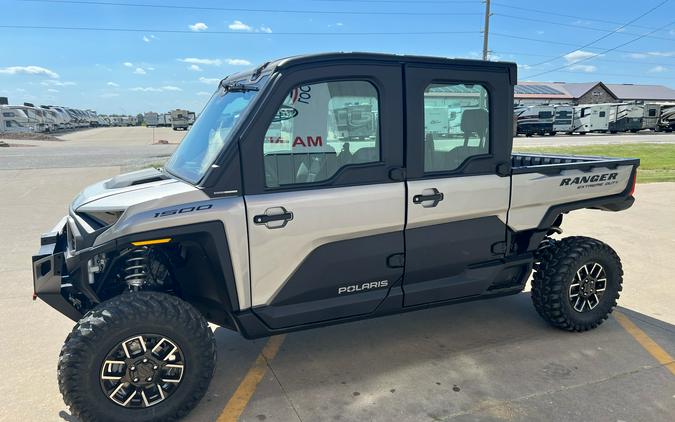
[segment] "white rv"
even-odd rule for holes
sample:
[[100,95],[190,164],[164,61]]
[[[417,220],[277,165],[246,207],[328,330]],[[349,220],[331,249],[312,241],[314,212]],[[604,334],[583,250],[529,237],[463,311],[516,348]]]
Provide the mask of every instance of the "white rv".
[[660,115],[658,125],[658,130],[661,131],[672,132],[675,128],[675,104],[668,104],[666,105],[661,105]]
[[35,131],[31,124],[30,119],[23,109],[14,106],[2,105],[0,109],[1,120],[0,124],[2,132],[22,133]]
[[171,125],[173,130],[179,130],[177,129],[187,130],[189,126],[189,121],[188,116],[190,112],[187,110],[178,109],[170,111],[171,119]]
[[608,127],[609,133],[625,132],[629,131],[635,133],[642,129],[642,122],[644,111],[644,106],[640,104],[622,103],[620,104],[610,104],[610,109]]
[[659,123],[662,112],[666,112],[674,107],[675,107],[675,103],[671,102],[655,102],[653,103],[645,103],[644,106],[642,122],[642,129],[647,129],[656,131],[660,130]]
[[607,132],[609,129],[609,116],[611,105],[609,104],[588,104],[588,105],[574,106],[574,127],[573,132],[576,132],[580,134],[585,134],[589,132]]
[[154,112],[146,112],[144,115],[144,120],[147,127],[154,127],[158,126],[158,114]]

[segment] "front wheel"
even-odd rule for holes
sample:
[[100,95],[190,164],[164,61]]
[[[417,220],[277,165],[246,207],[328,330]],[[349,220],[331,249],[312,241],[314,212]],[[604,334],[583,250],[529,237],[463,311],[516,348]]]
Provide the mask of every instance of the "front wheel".
[[85,421],[160,421],[175,420],[187,414],[199,401],[205,393],[215,368],[215,339],[207,322],[195,308],[175,296],[153,292],[139,292],[123,294],[101,304],[85,315],[77,324],[67,338],[62,348],[57,369],[59,386],[62,396],[74,415]]
[[623,271],[620,259],[613,249],[599,240],[585,237],[571,237],[556,241],[551,241],[538,252],[532,284],[532,300],[537,311],[550,325],[569,331],[586,331],[596,327],[606,320],[617,303],[622,286]]

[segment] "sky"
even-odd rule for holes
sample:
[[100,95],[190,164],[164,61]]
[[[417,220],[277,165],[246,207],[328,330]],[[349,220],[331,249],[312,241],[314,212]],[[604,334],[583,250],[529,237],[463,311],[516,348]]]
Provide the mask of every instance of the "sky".
[[[223,77],[270,60],[296,54],[332,51],[364,51],[481,59],[485,4],[478,0],[361,0],[227,1],[205,0],[194,2],[170,0],[1,0],[0,35],[3,40],[0,57],[0,96],[8,96],[11,105],[27,102],[93,109],[102,114],[134,114],[148,111],[165,112],[176,107],[200,111]],[[675,0],[633,0],[548,2],[492,0],[489,36],[490,59],[518,62],[519,80],[659,84],[675,88]]]

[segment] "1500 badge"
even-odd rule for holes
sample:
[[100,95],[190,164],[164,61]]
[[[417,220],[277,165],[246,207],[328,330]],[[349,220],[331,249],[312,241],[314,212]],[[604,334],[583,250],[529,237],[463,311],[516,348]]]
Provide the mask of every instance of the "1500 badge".
[[211,204],[204,204],[197,206],[188,206],[181,208],[173,209],[154,213],[152,218],[162,217],[179,214],[183,214],[192,212],[197,211],[201,211],[211,209],[213,205]]

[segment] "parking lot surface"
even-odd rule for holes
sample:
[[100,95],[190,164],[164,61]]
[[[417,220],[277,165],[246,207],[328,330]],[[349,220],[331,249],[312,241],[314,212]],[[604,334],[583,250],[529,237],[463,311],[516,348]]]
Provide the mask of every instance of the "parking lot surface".
[[[623,260],[625,275],[619,312],[596,330],[575,335],[548,327],[537,315],[526,292],[506,298],[466,303],[250,341],[224,329],[215,327],[219,358],[214,379],[203,401],[186,419],[190,421],[226,420],[264,421],[530,421],[553,420],[578,421],[667,421],[675,415],[675,294],[673,287],[675,232],[671,215],[675,204],[675,182],[638,185],[635,206],[621,214],[588,210],[571,213],[563,222],[564,235],[585,235],[599,238],[614,247]],[[39,247],[39,236],[66,213],[67,205],[82,187],[139,164],[137,158],[146,147],[150,154],[142,159],[158,159],[154,147],[166,147],[165,155],[176,145],[149,145],[146,128],[102,129],[57,145],[3,149],[0,153],[0,207],[3,216],[0,233],[0,282],[5,292],[0,298],[0,368],[2,372],[0,420],[75,421],[63,403],[56,382],[56,363],[59,350],[73,323],[40,301],[32,302],[30,257]],[[52,161],[46,151],[33,168],[25,168],[36,156],[10,158],[4,152],[48,150],[59,156]],[[102,137],[126,139],[124,148],[110,146]],[[120,156],[96,158],[100,151],[117,149]],[[69,159],[67,155],[85,149],[88,154]]]

